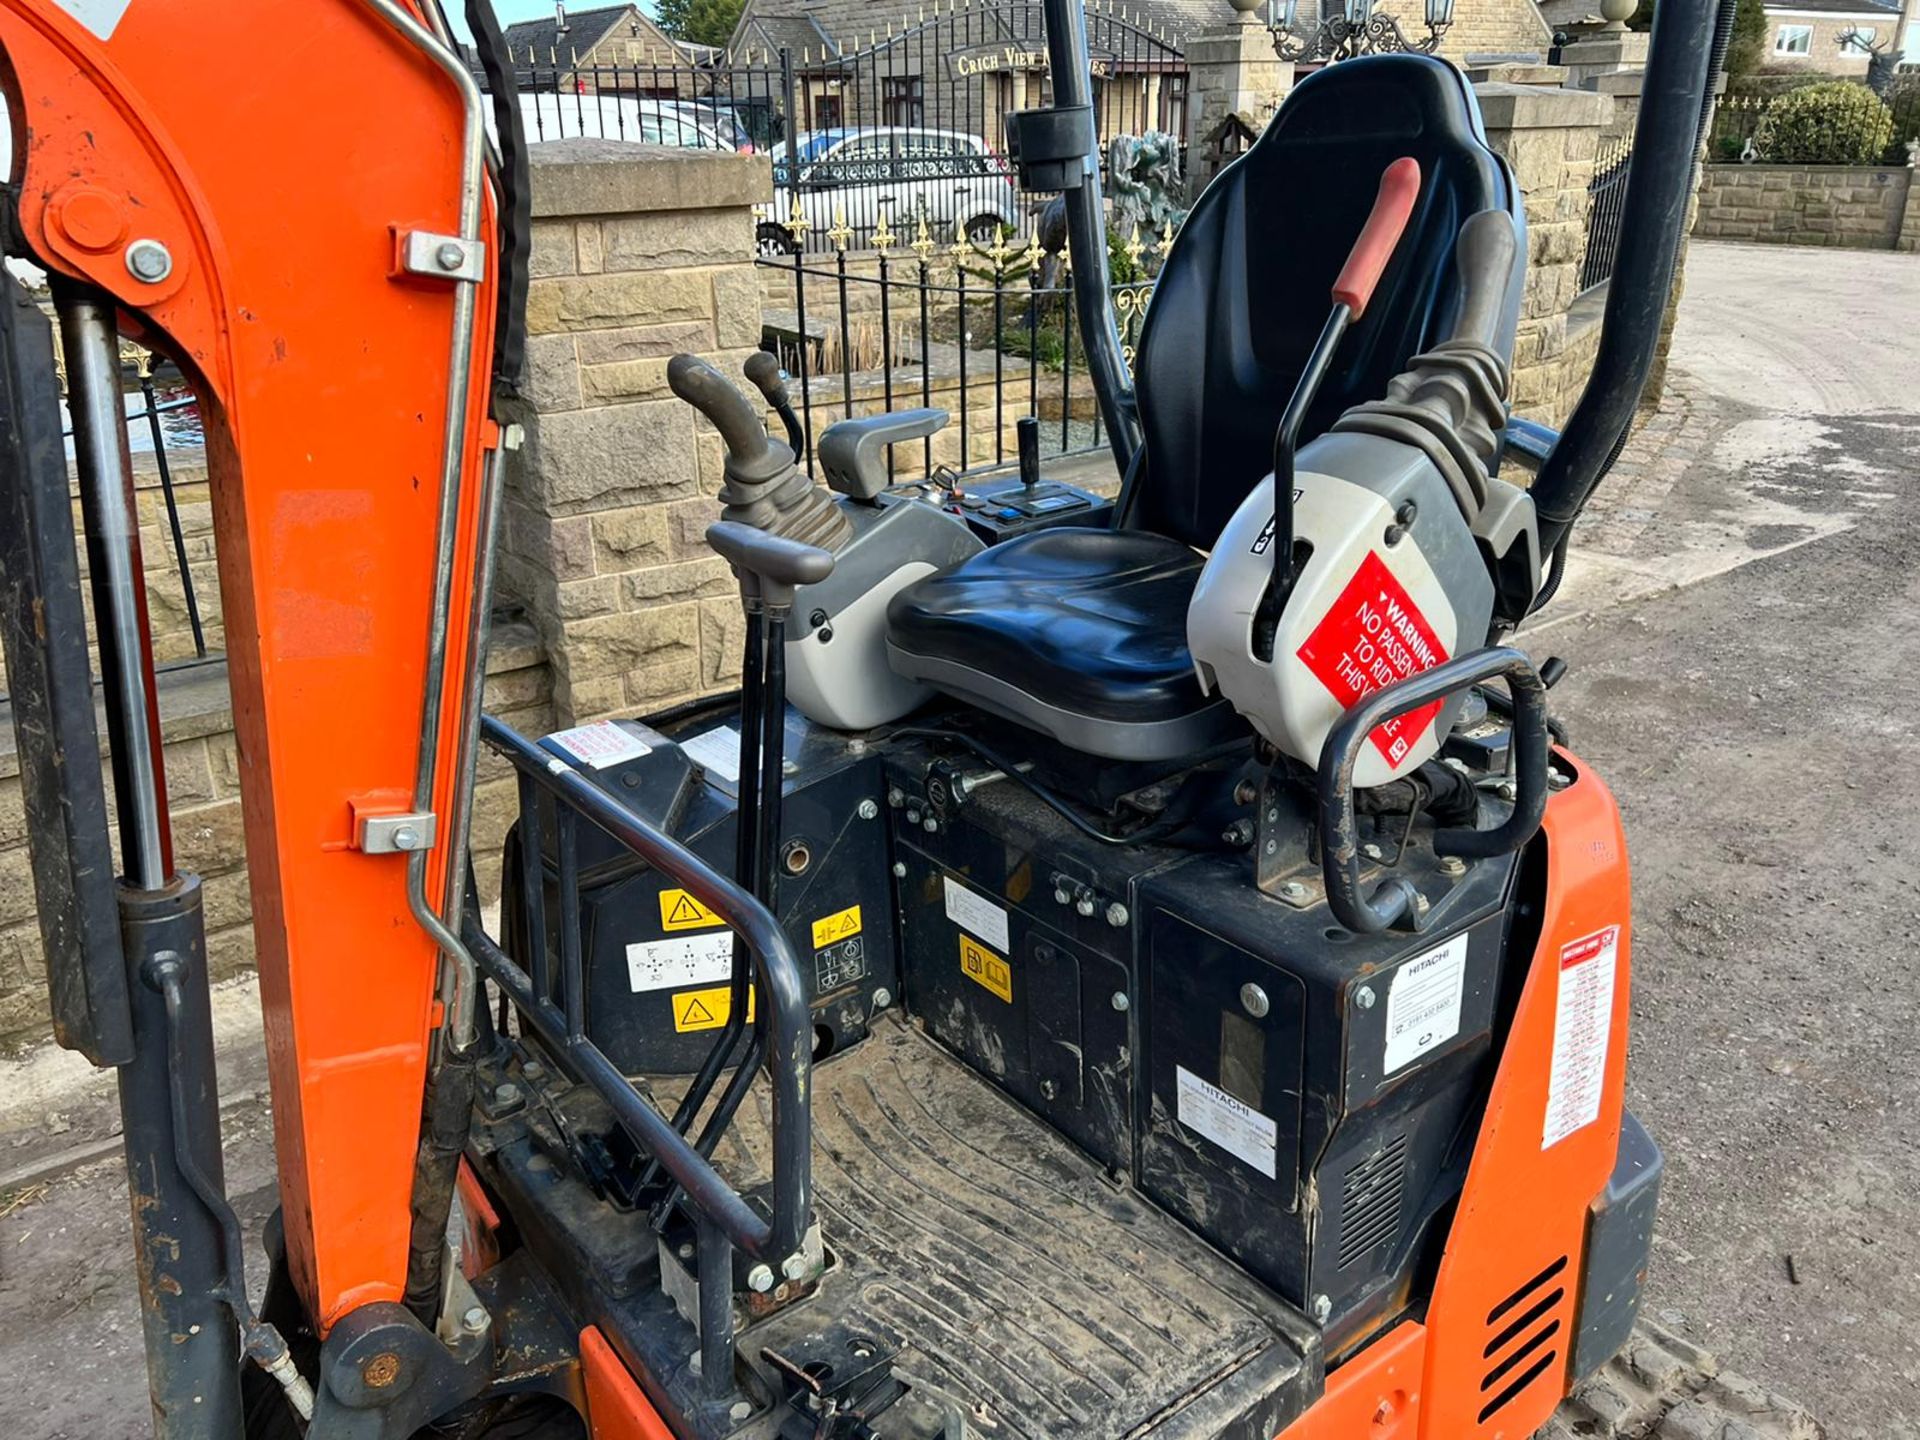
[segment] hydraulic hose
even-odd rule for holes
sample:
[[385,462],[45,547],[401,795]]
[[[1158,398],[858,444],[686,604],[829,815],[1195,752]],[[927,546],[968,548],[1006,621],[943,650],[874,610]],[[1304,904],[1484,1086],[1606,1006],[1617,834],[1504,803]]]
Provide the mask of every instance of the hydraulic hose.
[[1580,402],[1532,486],[1543,552],[1552,552],[1578,516],[1617,454],[1644,391],[1664,325],[1693,188],[1702,117],[1715,88],[1724,51],[1717,43],[1719,27],[1737,0],[1664,0],[1656,15],[1621,226],[1621,238],[1594,371]]

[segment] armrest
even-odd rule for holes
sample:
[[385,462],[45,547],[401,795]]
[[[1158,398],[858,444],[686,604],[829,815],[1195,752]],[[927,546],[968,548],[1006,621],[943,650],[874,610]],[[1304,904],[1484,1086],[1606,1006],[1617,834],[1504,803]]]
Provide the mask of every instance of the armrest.
[[887,488],[889,481],[886,464],[888,449],[895,444],[926,438],[938,433],[949,422],[949,413],[944,409],[930,408],[892,412],[877,416],[839,421],[827,429],[819,440],[818,458],[829,488],[860,501],[871,501]]
[[817,583],[831,574],[835,564],[832,553],[824,549],[736,522],[718,521],[708,527],[705,538],[716,553],[729,562],[742,581],[743,593],[763,599],[770,607],[790,606],[795,588]]

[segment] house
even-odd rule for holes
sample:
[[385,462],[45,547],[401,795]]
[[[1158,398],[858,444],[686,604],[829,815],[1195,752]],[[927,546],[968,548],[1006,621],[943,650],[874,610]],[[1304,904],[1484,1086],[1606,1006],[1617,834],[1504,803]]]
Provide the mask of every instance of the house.
[[[506,26],[503,36],[515,66],[585,78],[587,89],[631,88],[605,83],[606,74],[619,67],[687,66],[696,57],[690,52],[704,47],[685,47],[668,35],[634,3],[573,10],[560,0],[551,16]],[[594,86],[595,72],[600,72],[601,84]]]
[[1905,8],[1895,0],[1782,0],[1764,5],[1769,34],[1762,53],[1763,66],[1772,71],[1801,70],[1850,78],[1865,78],[1875,50],[1904,47],[1906,61],[1920,62],[1920,0],[1908,0]]

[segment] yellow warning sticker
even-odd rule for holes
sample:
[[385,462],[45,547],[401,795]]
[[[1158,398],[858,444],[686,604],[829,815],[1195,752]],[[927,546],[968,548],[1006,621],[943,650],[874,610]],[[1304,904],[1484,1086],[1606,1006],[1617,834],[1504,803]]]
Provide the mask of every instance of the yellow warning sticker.
[[[726,1024],[731,1010],[731,987],[721,987],[677,993],[672,997],[675,1031],[682,1033],[719,1029]],[[754,996],[750,988],[747,1020],[751,1022],[754,1017]]]
[[662,926],[667,931],[672,932],[707,928],[722,925],[726,922],[683,889],[665,889],[659,892],[658,899]]
[[862,928],[861,906],[856,905],[814,921],[812,926],[813,948],[817,950],[822,949],[859,934]]
[[960,935],[959,942],[962,971],[970,978],[1008,1003],[1012,1001],[1011,969],[1006,960],[965,935]]

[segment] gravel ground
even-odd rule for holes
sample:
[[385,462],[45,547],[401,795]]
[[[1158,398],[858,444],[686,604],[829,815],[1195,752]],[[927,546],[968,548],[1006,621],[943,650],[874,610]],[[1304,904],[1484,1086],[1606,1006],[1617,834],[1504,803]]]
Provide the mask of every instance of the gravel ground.
[[[1920,315],[1920,261],[1912,257],[1697,246],[1676,351],[1678,381],[1660,419],[1633,447],[1578,538],[1584,558],[1547,621],[1521,638],[1573,665],[1554,697],[1582,757],[1611,781],[1626,813],[1636,877],[1635,1012],[1630,1098],[1670,1157],[1650,1303],[1655,1314],[1751,1378],[1809,1405],[1838,1440],[1920,1438],[1920,1281],[1920,1163],[1913,1050],[1920,1014],[1911,956],[1920,948],[1920,780],[1910,768],[1919,703],[1920,497],[1909,482],[1920,440],[1920,335],[1889,317]],[[12,1440],[86,1440],[144,1433],[144,1393],[119,1161],[109,1159],[0,1197],[0,1433]],[[240,1087],[228,1116],[228,1183],[254,1223],[272,1205],[270,1139],[261,1102],[242,1093],[254,1056],[224,1057]]]

